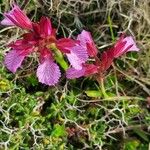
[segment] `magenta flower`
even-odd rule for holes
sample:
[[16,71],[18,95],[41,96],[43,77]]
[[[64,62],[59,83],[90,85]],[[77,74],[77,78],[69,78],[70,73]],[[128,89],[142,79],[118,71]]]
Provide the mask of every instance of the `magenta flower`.
[[114,46],[115,47],[113,47],[108,50],[103,52],[101,58],[100,67],[100,71],[103,72],[107,70],[111,65],[114,59],[119,57],[125,53],[131,51],[139,51],[139,48],[137,48],[136,44],[131,36],[129,36],[125,37],[124,33],[119,39]]
[[77,36],[77,41],[79,41],[79,43],[77,44],[72,48],[70,53],[66,54],[68,59],[70,62],[72,67],[77,70],[81,70],[82,68],[82,64],[83,64],[87,61],[89,56],[92,57],[96,56],[97,52],[97,50],[93,40],[91,36],[90,32],[88,32],[84,30]]
[[12,9],[12,10],[7,13],[4,13],[5,18],[1,21],[1,24],[4,25],[9,25],[7,26],[15,25],[21,28],[31,30],[32,28],[32,23],[28,17],[26,15],[18,6],[14,4],[13,8]]
[[81,32],[82,33],[78,35],[77,40],[79,40],[82,46],[85,47],[85,48],[87,52],[90,57],[95,57],[97,55],[98,51],[95,44],[93,40],[90,32],[84,30]]
[[112,50],[114,54],[113,53],[114,57],[115,58],[116,58],[122,55],[127,52],[132,51],[139,51],[139,48],[137,48],[136,44],[131,36],[129,36],[125,37],[124,33],[116,43],[113,50]]
[[25,29],[29,29],[28,33],[23,34],[22,39],[21,39],[7,45],[13,49],[7,54],[6,55],[5,60],[4,62],[6,66],[11,72],[15,73],[17,70],[21,65],[25,57],[34,51],[38,52],[39,60],[39,65],[37,69],[37,75],[39,82],[43,83],[47,85],[53,85],[57,83],[60,77],[60,71],[59,67],[56,63],[55,61],[55,57],[57,57],[57,51],[67,54],[71,53],[71,48],[75,46],[78,42],[69,38],[66,38],[56,39],[56,30],[52,28],[51,21],[46,17],[42,17],[39,23],[34,23],[29,20],[26,15],[22,12],[18,6],[14,5],[14,7],[10,12],[5,14],[5,19],[0,23],[7,25],[15,25]]
[[[66,74],[67,78],[71,79],[76,78],[78,78],[84,76],[95,74],[99,76],[101,76],[111,65],[114,59],[117,58],[125,53],[129,51],[139,51],[139,50],[136,45],[136,44],[131,36],[124,37],[124,35],[123,34],[113,47],[108,50],[103,52],[100,58],[100,60],[96,55],[92,55],[90,56],[94,56],[95,62],[94,64],[89,64],[88,61],[86,63],[82,64],[82,66],[80,70],[77,70],[76,68],[72,68],[74,67],[68,69]],[[89,49],[86,51],[90,51],[91,50],[90,47],[86,47]]]

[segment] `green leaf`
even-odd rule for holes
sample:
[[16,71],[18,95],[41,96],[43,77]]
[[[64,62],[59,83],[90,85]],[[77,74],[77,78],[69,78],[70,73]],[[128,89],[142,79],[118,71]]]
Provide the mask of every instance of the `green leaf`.
[[33,86],[34,86],[38,85],[38,81],[36,77],[34,76],[36,75],[32,75],[28,77],[27,76],[27,81]]
[[99,91],[93,90],[88,90],[84,92],[88,95],[86,96],[93,97],[101,97],[102,95],[103,94]]
[[142,130],[136,129],[134,129],[134,132],[144,140],[147,142],[149,142],[149,137],[148,139],[147,133]]
[[125,145],[124,150],[136,150],[140,143],[138,140],[132,140],[125,143]]
[[53,130],[51,135],[55,137],[61,137],[66,135],[67,134],[64,126],[62,124],[62,126],[58,124],[57,123],[54,127],[54,130]]

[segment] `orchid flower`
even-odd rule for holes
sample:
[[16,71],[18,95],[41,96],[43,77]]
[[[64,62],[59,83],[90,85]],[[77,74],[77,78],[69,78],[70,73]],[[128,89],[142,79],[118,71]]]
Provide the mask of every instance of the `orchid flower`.
[[82,68],[82,64],[83,64],[87,61],[89,56],[92,57],[96,56],[97,52],[97,50],[91,35],[90,32],[83,30],[77,37],[77,41],[79,41],[79,44],[77,44],[74,46],[69,54],[66,54],[68,58],[68,59],[70,62],[72,67],[77,70],[81,70]]
[[8,45],[13,49],[6,55],[5,60],[5,64],[8,69],[14,73],[16,72],[16,71],[21,65],[25,57],[35,50],[39,53],[40,61],[40,63],[37,69],[37,75],[39,82],[43,83],[47,85],[53,85],[57,83],[60,77],[60,71],[59,67],[55,62],[55,57],[57,57],[57,53],[58,51],[67,54],[65,53],[70,53],[70,51],[71,47],[75,46],[76,42],[73,40],[68,38],[56,39],[56,36],[55,29],[52,28],[51,21],[46,17],[42,17],[39,23],[33,23],[32,28],[32,30],[27,33],[24,34],[22,39]]
[[[30,21],[29,19],[20,8],[16,5],[14,5],[13,9],[9,12],[4,14],[5,18],[6,19],[2,20],[1,24],[6,25],[15,25],[24,29],[28,29],[28,32],[22,35],[22,39],[16,41],[9,44],[8,46],[12,48],[12,50],[6,54],[5,60],[4,62],[6,66],[11,72],[15,73],[17,70],[21,65],[26,56],[35,51],[38,53],[39,57],[39,65],[37,69],[37,75],[39,82],[43,83],[50,86],[55,85],[58,81],[60,77],[60,71],[59,66],[55,63],[57,62],[64,61],[62,53],[66,54],[66,55],[73,52],[72,47],[77,46],[78,42],[69,38],[65,38],[57,39],[56,36],[56,30],[52,28],[51,21],[46,17],[42,17],[39,23],[35,23]],[[75,52],[76,55],[79,53]]]
[[32,22],[30,20],[22,10],[15,4],[14,3],[12,10],[7,13],[4,13],[5,18],[1,21],[2,26],[3,25],[7,25],[10,26],[14,25],[22,28],[25,29],[31,30],[32,28]]
[[[124,35],[122,35],[113,47],[108,50],[103,52],[100,58],[97,57],[97,52],[92,53],[95,54],[90,56],[94,56],[95,62],[94,64],[90,64],[87,62],[83,64],[80,70],[75,69],[77,68],[73,68],[73,67],[68,69],[66,74],[67,78],[71,79],[76,78],[78,78],[84,76],[95,74],[99,76],[100,75],[104,73],[111,65],[114,59],[117,58],[127,52],[132,51],[139,51],[139,48],[137,48],[136,44],[131,36],[124,37],[126,36]],[[86,47],[89,49],[87,51],[93,52],[93,51],[95,48]]]

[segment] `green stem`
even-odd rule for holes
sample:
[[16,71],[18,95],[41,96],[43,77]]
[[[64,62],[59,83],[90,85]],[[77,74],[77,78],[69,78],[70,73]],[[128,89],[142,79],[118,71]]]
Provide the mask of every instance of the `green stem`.
[[108,96],[105,89],[104,82],[104,78],[102,77],[101,76],[99,82],[102,94],[104,98],[108,98]]
[[112,41],[115,41],[115,36],[114,35],[113,28],[112,21],[110,17],[110,12],[108,15],[108,19],[107,17],[108,21],[111,34]]
[[60,51],[60,50],[55,47],[53,47],[55,55],[55,59],[59,64],[65,71],[68,69],[68,65],[66,61],[64,59],[63,55]]

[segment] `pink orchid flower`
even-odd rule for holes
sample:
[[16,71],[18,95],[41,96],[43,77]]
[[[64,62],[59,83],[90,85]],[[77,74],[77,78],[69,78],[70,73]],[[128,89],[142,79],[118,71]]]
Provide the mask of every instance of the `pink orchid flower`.
[[32,22],[30,20],[22,10],[21,10],[15,3],[12,9],[12,10],[7,13],[4,13],[5,18],[1,21],[2,26],[3,25],[7,25],[10,26],[15,25],[21,28],[31,30],[32,28]]
[[66,54],[68,59],[70,62],[72,67],[77,70],[81,70],[82,68],[82,64],[83,64],[87,61],[89,56],[92,57],[96,56],[98,51],[97,50],[96,46],[95,45],[91,35],[90,32],[83,30],[77,37],[77,41],[79,41],[79,44],[77,44],[74,46],[69,54]]
[[17,70],[21,65],[26,56],[35,51],[37,52],[40,58],[39,65],[37,69],[37,75],[39,82],[43,83],[50,86],[55,85],[58,81],[60,77],[60,71],[59,66],[55,63],[55,59],[56,51],[59,51],[63,53],[67,54],[71,53],[71,48],[75,46],[78,42],[69,38],[65,38],[57,39],[56,36],[56,30],[52,28],[51,21],[46,17],[42,17],[39,23],[34,23],[29,20],[26,15],[22,12],[18,6],[14,5],[14,7],[9,13],[5,13],[5,18],[1,23],[5,25],[15,25],[22,28],[27,29],[29,29],[27,33],[23,34],[22,39],[16,41],[9,44],[8,46],[12,48],[12,50],[6,54],[5,60],[4,62],[6,66],[11,72],[15,73]]
[[[103,52],[100,58],[100,59],[95,55],[94,54],[95,62],[94,64],[88,64],[88,62],[84,63],[81,68],[82,69],[78,70],[76,68],[72,68],[74,67],[68,69],[66,74],[67,78],[71,79],[76,78],[78,78],[84,76],[93,75],[95,74],[99,76],[103,74],[111,65],[114,59],[117,58],[127,52],[132,51],[139,51],[139,48],[137,48],[136,44],[131,36],[124,37],[126,36],[122,35],[113,47],[108,50]],[[91,49],[87,50],[90,51]]]
[[115,58],[116,58],[122,55],[127,52],[132,51],[139,51],[139,48],[137,48],[136,44],[133,39],[132,36],[127,36],[126,38],[124,34],[122,34],[122,35],[119,39],[114,46],[114,49],[112,50],[114,54],[113,53],[114,57]]

